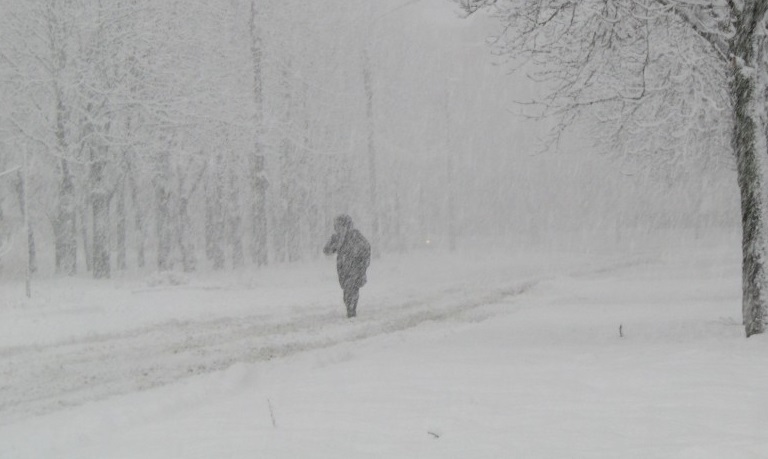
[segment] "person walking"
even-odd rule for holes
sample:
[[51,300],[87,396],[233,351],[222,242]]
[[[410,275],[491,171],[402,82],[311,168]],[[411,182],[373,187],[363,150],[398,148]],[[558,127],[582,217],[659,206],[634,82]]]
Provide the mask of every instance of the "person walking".
[[371,248],[369,243],[359,230],[354,228],[350,215],[343,214],[336,217],[334,221],[334,233],[324,247],[323,252],[327,255],[337,254],[337,270],[339,282],[343,292],[343,298],[347,311],[347,318],[356,317],[356,311],[359,298],[359,289],[365,285],[367,281],[366,271],[370,263]]

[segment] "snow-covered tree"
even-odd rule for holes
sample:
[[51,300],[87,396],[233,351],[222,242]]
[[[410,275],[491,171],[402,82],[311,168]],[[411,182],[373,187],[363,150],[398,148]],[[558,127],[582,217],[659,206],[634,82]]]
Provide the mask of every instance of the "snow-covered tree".
[[743,239],[743,317],[747,336],[764,332],[768,315],[768,280],[766,270],[766,210],[763,193],[765,179],[760,165],[768,151],[766,107],[768,76],[766,69],[766,14],[768,2],[712,0],[692,2],[685,0],[546,0],[542,1],[458,0],[468,14],[486,6],[504,26],[494,41],[498,52],[509,58],[511,64],[540,80],[547,94],[530,103],[542,115],[554,115],[557,119],[552,139],[557,140],[567,127],[586,124],[576,122],[583,115],[590,115],[591,135],[619,155],[651,157],[656,164],[674,161],[681,155],[697,155],[707,162],[707,156],[726,154],[727,148],[722,139],[729,139],[736,161],[741,200]]
[[[11,248],[3,258],[5,266],[21,267],[25,241],[34,242],[41,273],[73,274],[79,269],[101,278],[126,270],[221,269],[283,261],[292,262],[319,255],[337,213],[349,213],[378,251],[401,250],[429,245],[446,247],[489,238],[547,243],[553,238],[616,228],[617,240],[625,239],[623,228],[662,226],[676,206],[655,210],[652,224],[636,216],[650,208],[645,200],[599,170],[605,165],[596,160],[594,171],[582,163],[564,179],[580,186],[597,177],[611,192],[588,186],[588,198],[566,191],[560,160],[529,155],[531,127],[509,126],[508,101],[514,87],[497,92],[503,78],[469,36],[479,39],[486,32],[450,16],[434,17],[448,8],[438,0],[427,2],[332,0],[324,2],[234,0],[129,0],[90,2],[79,0],[0,1],[0,171],[14,171],[0,178],[0,237],[10,233]],[[649,101],[636,111],[617,112],[606,103],[590,123],[579,124],[609,141],[627,164],[653,154],[658,170],[689,170],[689,158],[724,146],[722,129],[699,132],[688,128],[717,119],[729,105],[727,97],[715,92],[708,112],[701,103],[687,103],[689,93],[704,94],[710,83],[687,68],[710,63],[699,39],[680,27],[664,29],[688,60],[669,52],[658,58],[679,66],[668,75],[653,73],[660,64],[648,68],[647,77],[669,82],[664,96],[685,108],[672,111],[657,90],[653,100],[661,114],[652,123],[640,115],[655,108]],[[687,145],[685,151],[642,133],[658,131]],[[28,188],[23,188],[19,173],[25,151],[30,157]],[[30,213],[22,215],[21,190],[29,199]],[[719,68],[704,75],[721,85]],[[620,125],[631,127],[614,136],[605,134]],[[681,187],[684,181],[677,172],[668,181]],[[708,202],[691,199],[692,206],[706,208]],[[637,204],[620,210],[621,198]],[[28,214],[32,238],[21,221]],[[718,202],[716,212],[734,204]]]

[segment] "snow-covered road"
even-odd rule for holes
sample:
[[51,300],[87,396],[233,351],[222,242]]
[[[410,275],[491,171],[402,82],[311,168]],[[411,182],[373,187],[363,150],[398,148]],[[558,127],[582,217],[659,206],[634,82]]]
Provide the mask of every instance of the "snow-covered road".
[[526,256],[517,260],[434,255],[380,260],[366,291],[363,314],[351,322],[344,318],[333,276],[323,265],[271,269],[251,276],[191,279],[185,285],[145,287],[128,280],[67,291],[54,283],[46,287],[63,301],[29,304],[5,303],[3,333],[3,408],[0,426],[0,458],[116,458],[379,457],[684,458],[765,458],[768,399],[763,395],[768,357],[763,336],[745,340],[739,320],[739,260],[732,252],[707,249],[627,258],[574,256],[553,258]]
[[[482,264],[482,257],[462,261],[461,256],[430,255],[425,257],[383,259],[369,286],[364,289],[360,316],[351,322],[342,316],[331,265],[308,265],[299,270],[303,282],[290,297],[292,270],[288,268],[254,276],[271,276],[270,287],[234,288],[227,286],[205,287],[187,279],[188,285],[139,287],[133,282],[116,283],[111,293],[81,278],[75,290],[94,288],[102,294],[89,298],[75,295],[59,304],[45,302],[25,311],[21,306],[8,308],[4,324],[9,331],[15,323],[28,333],[0,350],[0,424],[11,423],[32,415],[39,415],[116,395],[152,388],[194,375],[226,369],[235,363],[262,361],[411,328],[428,321],[476,318],[478,308],[518,295],[548,276],[606,271],[630,265],[642,259],[617,261],[608,257],[576,257],[560,261],[555,269],[540,256],[527,261],[491,259]],[[56,298],[67,283],[41,284],[48,298]],[[157,315],[168,304],[180,304],[177,317],[171,309]]]
[[434,297],[378,309],[375,314],[362,315],[358,320],[350,321],[340,315],[338,308],[317,312],[264,317],[259,314],[204,320],[169,321],[143,328],[111,334],[98,334],[65,342],[11,348],[0,351],[0,410],[3,422],[11,422],[23,416],[41,414],[113,395],[148,389],[192,375],[222,370],[236,363],[268,360],[307,350],[331,346],[342,342],[359,340],[416,326],[426,321],[444,320],[468,313],[478,307],[523,292],[536,281],[529,281],[497,290],[472,299],[465,293],[452,290],[432,293]]

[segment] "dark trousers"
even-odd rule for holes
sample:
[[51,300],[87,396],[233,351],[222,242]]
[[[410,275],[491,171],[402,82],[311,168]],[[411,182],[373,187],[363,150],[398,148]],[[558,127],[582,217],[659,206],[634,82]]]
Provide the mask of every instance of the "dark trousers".
[[356,309],[359,297],[359,288],[350,288],[343,290],[344,294],[344,302],[346,306],[347,310],[347,317],[351,318],[356,316]]

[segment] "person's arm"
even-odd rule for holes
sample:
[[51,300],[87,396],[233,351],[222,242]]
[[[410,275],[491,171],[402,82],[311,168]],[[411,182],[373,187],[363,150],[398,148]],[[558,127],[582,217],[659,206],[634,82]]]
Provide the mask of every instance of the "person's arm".
[[323,249],[323,253],[326,255],[331,255],[337,252],[339,248],[339,243],[338,245],[339,239],[338,234],[333,234],[330,239],[326,244]]

